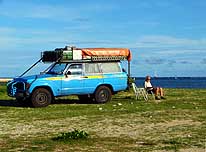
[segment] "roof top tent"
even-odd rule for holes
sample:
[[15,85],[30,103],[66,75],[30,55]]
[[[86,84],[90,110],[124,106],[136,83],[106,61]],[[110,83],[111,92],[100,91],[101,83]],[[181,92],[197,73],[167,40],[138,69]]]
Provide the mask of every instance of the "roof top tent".
[[66,46],[65,48],[56,48],[55,50],[51,51],[45,51],[41,53],[41,59],[39,60],[34,64],[19,77],[21,77],[37,64],[41,61],[45,63],[46,62],[91,62],[91,61],[94,62],[105,61],[103,62],[126,60],[128,61],[128,74],[130,77],[130,62],[132,57],[131,52],[129,49],[125,48],[79,48]]

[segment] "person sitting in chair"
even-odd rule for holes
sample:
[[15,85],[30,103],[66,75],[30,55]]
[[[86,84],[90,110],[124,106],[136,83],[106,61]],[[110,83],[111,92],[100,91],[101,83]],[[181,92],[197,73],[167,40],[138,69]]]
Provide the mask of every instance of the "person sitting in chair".
[[[146,76],[144,86],[145,84],[145,88],[147,92],[151,94],[152,93],[156,94],[155,95],[155,99],[158,100],[163,99],[167,99],[164,97],[164,93],[162,88],[160,87],[153,87],[150,81],[151,79],[151,77],[150,76]],[[157,96],[160,95],[160,98]]]

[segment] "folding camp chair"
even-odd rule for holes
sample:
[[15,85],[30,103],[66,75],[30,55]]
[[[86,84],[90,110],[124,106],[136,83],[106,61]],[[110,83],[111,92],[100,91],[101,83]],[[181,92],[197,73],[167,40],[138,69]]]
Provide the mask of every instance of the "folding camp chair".
[[148,98],[147,93],[145,89],[146,88],[138,88],[135,83],[132,83],[133,90],[135,94],[136,98],[136,100],[141,98],[142,96],[146,102],[147,100],[148,102]]

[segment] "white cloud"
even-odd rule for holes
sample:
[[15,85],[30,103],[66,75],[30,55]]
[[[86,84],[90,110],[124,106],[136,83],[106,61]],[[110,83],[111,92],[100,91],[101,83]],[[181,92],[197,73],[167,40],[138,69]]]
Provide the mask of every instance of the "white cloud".
[[8,69],[6,68],[12,69],[16,69],[20,67],[22,65],[16,64],[9,64],[5,65],[0,65],[0,69]]
[[175,47],[185,47],[189,48],[190,47],[201,48],[206,48],[206,39],[196,39],[180,38],[169,36],[154,35],[150,36],[144,36],[137,39],[137,41],[136,45],[139,47],[151,47],[155,48],[170,47],[170,48]]
[[[88,25],[89,26],[84,26],[80,24],[75,26],[64,25],[64,27],[59,31],[54,31],[56,30],[51,31],[50,29],[39,29],[17,28],[10,28],[0,27],[0,33],[1,31],[0,40],[1,50],[8,49],[12,48],[18,50],[18,47],[22,47],[23,45],[26,49],[30,46],[40,46],[46,48],[49,46],[60,47],[64,47],[64,45],[75,45],[79,47],[98,47],[96,46],[103,47],[130,47],[131,45],[127,42],[120,41],[116,40],[117,41],[113,41],[110,39],[108,39],[100,37],[95,37],[89,36],[89,33],[91,33],[92,27]],[[82,33],[88,33],[88,36],[83,35]]]
[[172,1],[164,1],[166,0],[162,1],[155,1],[157,0],[153,1],[149,0],[151,1],[142,1],[138,2],[138,6],[141,8],[143,8],[150,9],[155,7],[162,8],[169,8],[175,5],[172,4]]
[[67,2],[61,3],[60,1],[57,5],[51,4],[47,4],[43,2],[39,4],[34,1],[25,1],[21,0],[23,1],[6,1],[1,9],[0,14],[1,15],[14,18],[24,18],[43,19],[47,19],[61,21],[73,21],[84,22],[89,20],[90,19],[84,17],[84,16],[88,16],[101,11],[107,11],[115,9],[115,5],[104,3],[95,2],[89,3],[88,2],[84,3],[79,3],[77,2],[72,4],[68,0],[68,4]]
[[18,40],[11,37],[6,36],[8,37],[5,36],[1,37],[0,35],[0,42],[1,50],[7,48],[8,48],[13,45],[15,45],[15,44],[17,41]]
[[10,34],[14,32],[15,32],[15,28],[4,27],[0,27],[0,31],[1,35],[6,34]]
[[8,17],[17,18],[40,18],[45,19],[43,18],[54,19],[58,19],[58,17],[65,17],[70,18],[73,13],[67,10],[65,10],[65,7],[61,7],[57,6],[56,7],[50,6],[42,6],[27,4],[21,4],[23,5],[18,4],[19,7],[16,8],[11,10],[7,8],[11,8],[15,7],[12,5],[9,7],[4,7],[0,14]]
[[6,1],[3,5],[0,12],[0,15],[12,18],[22,18],[43,19],[47,19],[61,21],[69,21],[73,20],[77,18],[81,18],[81,13],[76,9],[78,8],[72,8],[69,4],[67,7],[63,5],[59,5],[62,3],[58,3],[58,5],[42,4],[44,3],[38,4],[31,1]]
[[168,57],[181,55],[185,57],[185,55],[198,55],[205,54],[206,56],[206,49],[194,49],[190,48],[192,49],[188,48],[189,49],[181,48],[175,48],[167,49],[161,48],[163,49],[160,49],[156,51],[156,55],[164,56],[168,56]]

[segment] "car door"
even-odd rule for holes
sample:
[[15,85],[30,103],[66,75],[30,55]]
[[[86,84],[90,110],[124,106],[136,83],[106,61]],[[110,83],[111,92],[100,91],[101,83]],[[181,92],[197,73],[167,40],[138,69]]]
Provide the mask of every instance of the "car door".
[[66,71],[64,78],[62,80],[62,95],[80,94],[82,94],[84,90],[83,87],[83,83],[84,79],[83,78],[83,74],[82,76],[83,72],[82,72],[83,70],[82,63],[76,63],[68,65],[69,66],[67,70]]
[[92,94],[96,90],[97,86],[101,85],[103,82],[103,76],[101,72],[99,67],[99,63],[85,63],[84,66],[84,88],[87,92],[87,94]]

